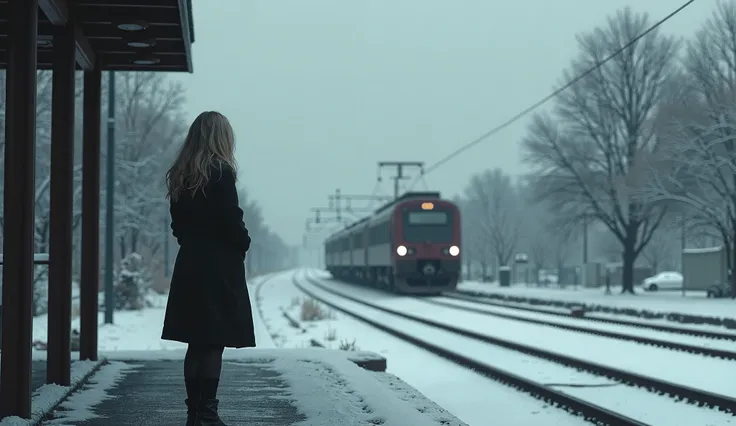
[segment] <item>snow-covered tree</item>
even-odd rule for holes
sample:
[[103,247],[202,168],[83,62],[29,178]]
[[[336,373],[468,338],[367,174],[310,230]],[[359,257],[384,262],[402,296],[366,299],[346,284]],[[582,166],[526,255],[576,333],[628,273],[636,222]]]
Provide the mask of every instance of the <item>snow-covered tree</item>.
[[142,256],[137,253],[133,252],[127,255],[121,260],[117,275],[117,279],[115,283],[115,308],[122,310],[139,310],[145,307],[145,296],[149,288],[150,282],[150,277],[144,263]]
[[296,261],[292,255],[292,249],[282,240],[280,236],[271,230],[265,222],[261,207],[249,195],[245,187],[240,187],[239,192],[239,203],[244,212],[244,221],[251,237],[251,246],[246,257],[246,264],[249,275],[272,271],[291,266]]
[[478,244],[489,249],[495,258],[498,267],[508,265],[514,254],[520,236],[523,223],[521,212],[521,199],[511,178],[500,169],[485,171],[472,177],[464,192],[467,203],[465,219],[474,232],[480,234]]
[[[589,74],[558,97],[554,114],[538,114],[532,121],[524,144],[526,161],[533,169],[534,186],[539,200],[545,200],[569,223],[580,224],[583,220],[603,223],[621,244],[623,265],[623,291],[633,292],[633,265],[661,222],[665,210],[659,205],[652,205],[638,201],[632,194],[643,183],[650,153],[655,142],[652,126],[653,116],[661,94],[661,87],[672,71],[678,44],[673,38],[660,34],[655,30],[601,67]],[[594,66],[650,27],[646,14],[636,14],[627,8],[609,18],[606,25],[579,36],[580,54],[564,74],[564,82]]]
[[187,124],[183,119],[184,89],[180,83],[169,81],[162,73],[146,72],[116,73],[116,162],[115,209],[118,244],[121,258],[132,252],[143,253],[143,244],[148,254],[155,255],[161,246],[164,223],[168,214],[168,203],[165,198],[164,176],[179,150],[186,134]]
[[461,251],[468,280],[473,278],[479,271],[481,275],[486,276],[491,274],[490,268],[493,257],[488,240],[480,232],[475,232],[477,228],[479,209],[473,207],[473,202],[462,197],[456,196],[452,201],[458,206],[461,216]]
[[720,241],[725,241],[730,264],[735,264],[734,235],[736,231],[736,108],[733,103],[736,99],[736,1],[719,2],[711,18],[707,21],[688,44],[682,73],[667,87],[672,93],[668,104],[663,105],[659,119],[660,146],[656,154],[657,166],[652,169],[650,183],[644,190],[645,198],[651,201],[668,203],[675,206],[686,217],[688,234],[718,234]]

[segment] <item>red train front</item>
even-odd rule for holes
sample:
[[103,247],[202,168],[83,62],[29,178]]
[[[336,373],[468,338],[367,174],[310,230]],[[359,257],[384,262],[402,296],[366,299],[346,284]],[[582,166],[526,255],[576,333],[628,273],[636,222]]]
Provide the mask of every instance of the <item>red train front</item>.
[[393,251],[392,255],[394,286],[397,291],[411,293],[431,293],[455,288],[459,279],[461,267],[460,250],[460,211],[452,202],[420,195],[419,197],[397,203],[393,212]]
[[408,193],[376,210],[373,214],[331,235],[325,242],[325,254],[326,268],[335,277],[345,281],[355,282],[407,294],[435,294],[456,288],[461,269],[460,211],[454,203],[441,199],[438,192]]

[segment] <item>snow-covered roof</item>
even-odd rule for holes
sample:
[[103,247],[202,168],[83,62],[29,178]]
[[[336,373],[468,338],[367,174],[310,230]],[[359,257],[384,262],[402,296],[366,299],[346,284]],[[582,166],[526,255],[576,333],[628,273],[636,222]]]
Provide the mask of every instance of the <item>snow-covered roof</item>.
[[687,248],[683,250],[683,253],[690,254],[696,254],[715,253],[719,252],[723,250],[723,246],[717,246],[717,247],[695,248]]

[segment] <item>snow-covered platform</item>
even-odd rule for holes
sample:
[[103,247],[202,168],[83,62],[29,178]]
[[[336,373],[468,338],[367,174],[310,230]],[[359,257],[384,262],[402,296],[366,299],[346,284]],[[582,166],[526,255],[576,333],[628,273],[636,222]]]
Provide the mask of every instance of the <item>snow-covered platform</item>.
[[[352,352],[324,349],[247,349],[226,351],[219,394],[222,418],[228,425],[271,426],[315,426],[380,424],[386,426],[432,426],[437,425],[460,426],[465,424],[395,376],[385,372],[385,358],[368,352]],[[98,371],[81,391],[71,396],[45,425],[112,426],[144,425],[179,426],[185,423],[185,392],[182,379],[183,351],[161,351],[157,352],[116,352],[105,354],[109,362]],[[427,372],[434,375],[442,372]]]

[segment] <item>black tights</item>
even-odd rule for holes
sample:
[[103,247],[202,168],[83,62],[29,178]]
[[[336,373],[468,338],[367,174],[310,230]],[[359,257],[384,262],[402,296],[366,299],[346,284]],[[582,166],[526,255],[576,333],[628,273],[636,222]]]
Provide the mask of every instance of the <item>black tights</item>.
[[222,359],[224,348],[223,346],[209,345],[189,344],[185,357],[184,364],[184,373],[185,379],[219,379],[222,366]]

